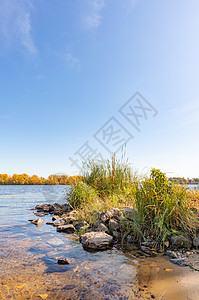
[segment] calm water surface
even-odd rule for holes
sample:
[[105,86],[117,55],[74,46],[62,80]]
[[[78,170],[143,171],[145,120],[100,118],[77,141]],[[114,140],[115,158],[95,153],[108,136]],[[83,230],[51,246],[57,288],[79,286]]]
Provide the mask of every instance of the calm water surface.
[[[135,299],[135,294],[137,287],[136,271],[138,262],[133,253],[124,254],[120,249],[114,248],[110,250],[102,252],[92,253],[84,251],[76,236],[56,232],[56,228],[45,224],[50,221],[52,216],[48,215],[42,218],[45,223],[39,228],[27,221],[34,218],[34,213],[31,209],[38,204],[45,203],[64,203],[66,193],[69,188],[68,186],[0,186],[0,293],[0,299]],[[57,264],[57,258],[69,258],[72,262],[66,266],[61,266]]]

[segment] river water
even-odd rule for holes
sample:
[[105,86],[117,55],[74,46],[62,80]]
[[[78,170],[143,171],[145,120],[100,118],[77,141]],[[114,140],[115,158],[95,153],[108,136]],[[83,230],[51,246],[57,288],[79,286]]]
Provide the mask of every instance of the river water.
[[[48,215],[42,218],[45,223],[38,228],[27,220],[35,218],[32,208],[41,203],[64,203],[66,193],[69,188],[68,186],[0,186],[0,299],[97,299],[134,299],[137,291],[137,268],[139,259],[135,257],[133,251],[127,254],[122,250],[115,247],[107,251],[92,253],[84,251],[76,236],[63,233],[57,233],[55,227],[45,224],[50,221],[52,216]],[[64,266],[56,264],[58,258],[69,258],[72,262],[68,265]]]
[[[69,186],[0,186],[0,299],[13,299],[22,300],[26,299],[37,300],[41,299],[54,300],[85,300],[110,300],[140,299],[145,300],[149,299],[174,300],[199,300],[199,272],[194,272],[188,267],[181,268],[169,262],[169,258],[165,256],[151,257],[144,256],[132,247],[126,249],[116,246],[106,251],[92,253],[84,251],[77,236],[63,233],[57,233],[55,227],[47,225],[46,222],[50,222],[52,215],[42,217],[45,223],[38,228],[27,220],[39,217],[35,217],[33,208],[40,203],[64,203]],[[59,258],[70,258],[70,264],[65,266],[56,264]]]

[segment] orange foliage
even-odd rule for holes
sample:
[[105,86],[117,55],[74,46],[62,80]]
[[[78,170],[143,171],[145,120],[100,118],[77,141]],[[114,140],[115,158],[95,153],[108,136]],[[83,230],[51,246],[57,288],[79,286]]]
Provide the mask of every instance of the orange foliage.
[[43,177],[39,177],[36,175],[30,176],[24,173],[25,174],[15,174],[12,176],[10,176],[6,174],[0,174],[0,185],[72,185],[76,183],[81,177],[82,176],[70,176],[72,177],[65,175],[50,175],[47,180]]

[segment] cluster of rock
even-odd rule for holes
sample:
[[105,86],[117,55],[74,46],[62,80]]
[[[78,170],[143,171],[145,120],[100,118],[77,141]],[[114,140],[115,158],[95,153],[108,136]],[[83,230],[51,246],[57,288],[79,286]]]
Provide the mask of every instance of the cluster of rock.
[[[53,214],[52,221],[45,224],[56,226],[58,232],[62,232],[70,234],[78,233],[80,236],[80,241],[84,249],[97,250],[104,250],[110,247],[114,243],[121,242],[121,240],[125,241],[128,243],[135,243],[134,228],[134,222],[137,215],[137,210],[130,208],[126,208],[122,210],[115,208],[105,212],[97,213],[93,216],[95,221],[92,225],[84,221],[79,222],[77,219],[77,212],[71,208],[69,204],[60,205],[56,203],[52,205],[46,204],[37,205],[35,209],[38,211],[34,214],[40,217],[44,216],[46,214]],[[182,264],[184,259],[177,253],[177,257],[173,257],[175,252],[181,249],[189,251],[193,247],[199,247],[199,235],[193,240],[182,235],[173,235],[169,240],[165,241],[165,249],[172,249],[173,252],[167,252],[172,262]],[[150,238],[144,240],[140,246],[142,251],[149,255],[157,255],[156,250],[158,248],[157,241]],[[39,226],[43,224],[43,220],[39,218],[30,221],[35,225]]]

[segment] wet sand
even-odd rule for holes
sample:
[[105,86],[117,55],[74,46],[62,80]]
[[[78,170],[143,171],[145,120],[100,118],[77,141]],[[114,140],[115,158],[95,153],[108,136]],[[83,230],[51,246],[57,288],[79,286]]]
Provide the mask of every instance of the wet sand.
[[[170,262],[168,257],[164,256],[158,256],[160,257],[148,258],[141,262],[138,267],[138,282],[140,291],[139,294],[143,299],[150,299],[173,300],[199,300],[199,272],[191,269],[190,267],[181,267],[174,264]],[[190,259],[193,265],[198,263],[199,259],[199,255],[194,255]]]

